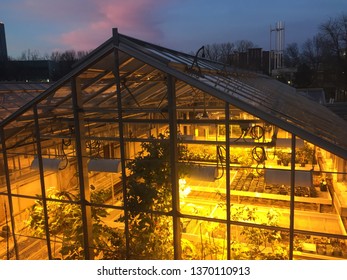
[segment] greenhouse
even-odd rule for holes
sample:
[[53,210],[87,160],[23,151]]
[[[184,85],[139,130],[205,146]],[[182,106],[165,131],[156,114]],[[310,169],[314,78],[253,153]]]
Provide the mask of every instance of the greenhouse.
[[119,34],[117,29],[113,29],[112,37],[79,62],[68,75],[52,85],[35,89],[17,88],[12,94],[2,95],[0,114],[1,159],[0,164],[0,259],[186,259],[190,260],[267,259],[347,259],[347,123],[325,107],[297,93],[295,89],[267,76],[230,67],[205,59],[203,47],[193,56]]

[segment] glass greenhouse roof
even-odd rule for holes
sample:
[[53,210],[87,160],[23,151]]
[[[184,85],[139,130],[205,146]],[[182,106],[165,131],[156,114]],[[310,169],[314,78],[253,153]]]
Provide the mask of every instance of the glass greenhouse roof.
[[51,85],[47,83],[0,83],[0,121],[4,120],[4,119],[15,112],[20,108],[30,101],[36,96],[44,91]]
[[[251,72],[242,71],[219,63],[159,46],[123,35],[115,32],[114,36],[101,45],[75,66],[69,74],[51,86],[42,85],[43,88],[34,90],[45,90],[40,94],[33,97],[32,88],[23,88],[9,89],[11,94],[2,95],[3,90],[0,85],[1,104],[0,109],[0,126],[9,129],[20,131],[20,126],[28,126],[33,118],[33,108],[37,107],[41,126],[50,126],[50,120],[60,118],[66,120],[73,120],[72,89],[71,83],[73,77],[78,77],[83,95],[83,107],[85,111],[86,120],[96,122],[105,121],[105,112],[109,112],[109,121],[116,121],[118,117],[116,88],[117,82],[114,73],[115,65],[119,65],[119,69],[121,78],[120,83],[122,95],[122,118],[151,112],[160,114],[167,111],[166,93],[167,89],[167,74],[182,82],[177,85],[176,92],[179,102],[177,106],[182,108],[191,106],[195,102],[192,90],[204,92],[218,99],[226,102],[267,122],[294,134],[323,148],[347,160],[347,123],[325,107],[298,94],[294,89],[267,76]],[[219,106],[208,101],[206,107]],[[114,53],[119,50],[117,57]]]

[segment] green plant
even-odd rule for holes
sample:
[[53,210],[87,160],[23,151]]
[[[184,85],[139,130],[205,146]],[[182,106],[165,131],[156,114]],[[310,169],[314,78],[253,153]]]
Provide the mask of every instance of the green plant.
[[303,251],[303,248],[304,240],[297,235],[294,236],[294,241],[293,246],[294,244],[294,250],[297,251]]
[[[53,256],[56,258],[72,260],[73,259],[84,259],[84,254],[82,220],[82,215],[80,206],[74,202],[79,201],[79,196],[74,194],[73,192],[61,191],[54,189],[49,189],[47,193],[47,205],[49,233],[57,243],[61,243],[61,247],[59,251],[60,256]],[[98,207],[92,207],[92,215],[93,221],[92,228],[96,259],[108,259],[123,258],[122,249],[123,240],[121,232],[106,225],[101,219],[109,215],[104,208]],[[44,237],[45,233],[45,224],[42,199],[38,196],[39,199],[35,201],[34,205],[28,210],[29,216],[26,222],[33,235],[39,237]],[[107,195],[105,190],[96,191],[92,187],[91,198],[91,202],[100,204],[104,202],[104,199]]]
[[297,162],[303,165],[307,163],[312,163],[314,160],[314,150],[311,146],[311,145],[305,142],[303,147],[298,149],[296,152],[296,162]]
[[341,244],[339,244],[338,242],[334,244],[333,247],[333,255],[339,257],[342,255],[342,249]]
[[324,255],[326,254],[326,244],[322,243],[316,245],[317,254]]
[[[188,148],[185,154],[182,154],[182,158],[189,161],[198,161],[213,162],[217,162],[219,156],[217,152],[217,147],[214,145],[199,145],[193,144],[188,146]],[[252,165],[254,161],[250,150],[243,148],[230,148],[230,162],[234,164],[239,164],[243,166],[247,167]],[[223,154],[222,156],[224,161],[225,154]]]
[[[156,138],[152,137],[151,141],[141,144],[142,150],[137,154],[135,158],[128,163],[129,174],[126,179],[126,197],[128,213],[129,236],[130,250],[130,258],[135,259],[173,259],[172,217],[154,214],[155,211],[167,213],[172,210],[172,198],[171,191],[172,187],[171,180],[171,169],[170,160],[171,152],[168,138],[161,134]],[[186,151],[184,146],[180,145],[178,148],[178,156],[180,159]],[[182,177],[185,171],[185,165],[178,165],[178,171],[179,177]],[[124,221],[124,217],[120,219]]]
[[188,146],[187,152],[183,155],[185,160],[192,161],[199,161],[212,162],[216,162],[217,160],[217,155],[216,146],[208,145],[202,145],[192,144]]
[[[232,244],[232,253],[234,259],[249,259],[253,260],[260,259],[288,259],[287,247],[283,244],[281,235],[279,231],[260,228],[249,226],[242,226],[238,240],[234,240]],[[274,209],[270,209],[265,216],[260,216],[257,208],[244,205],[233,208],[231,214],[232,220],[274,226],[278,226],[278,222],[280,216],[278,211]]]
[[291,153],[284,152],[282,151],[278,151],[277,154],[277,156],[281,161],[284,166],[288,166],[291,160]]
[[347,246],[345,242],[341,242],[341,253],[343,258],[347,259]]
[[329,243],[330,244],[326,244],[326,255],[331,256],[333,255],[334,250],[333,245]]
[[202,221],[199,225],[199,237],[200,241],[197,246],[200,252],[200,259],[207,260],[205,259],[216,260],[220,260],[225,258],[226,240],[225,242],[226,236],[226,226],[223,224],[212,222]]

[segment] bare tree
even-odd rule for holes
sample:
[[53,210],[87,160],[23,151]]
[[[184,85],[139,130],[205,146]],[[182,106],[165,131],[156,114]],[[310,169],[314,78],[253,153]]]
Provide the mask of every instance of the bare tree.
[[57,51],[53,51],[50,56],[50,60],[51,60],[55,62],[61,61],[60,60],[61,53]]
[[322,66],[326,53],[327,43],[325,39],[320,35],[322,34],[318,34],[311,39],[307,39],[304,43],[302,49],[302,53],[303,61],[309,65],[314,71],[318,71]]
[[326,22],[320,25],[320,30],[323,37],[329,42],[329,46],[331,49],[332,54],[336,55],[336,57],[340,57],[342,53],[342,50],[346,49],[347,31],[346,26],[347,28],[347,15],[342,15],[339,17],[335,18],[331,18]]
[[256,46],[253,42],[246,40],[240,40],[235,42],[235,50],[238,52],[246,52],[251,48],[255,48]]
[[60,60],[63,61],[69,62],[73,62],[77,61],[77,57],[76,52],[75,50],[68,50],[64,52],[63,52],[60,57]]
[[292,44],[288,44],[284,52],[284,63],[286,67],[297,67],[301,62],[300,53],[299,48],[297,43],[290,43]]
[[234,44],[232,43],[225,43],[221,44],[221,53],[220,57],[221,61],[222,62],[226,64],[230,64],[231,60],[231,55],[233,54],[234,50]]
[[341,89],[346,92],[347,90],[347,14],[342,14],[335,18],[331,18],[320,26],[321,35],[324,39],[326,43],[325,53],[324,54],[326,59],[325,63],[325,67],[336,77],[335,83],[338,84]]
[[235,47],[234,43],[226,42],[228,43],[221,43],[219,44],[215,43],[211,45],[206,45],[205,48],[205,53],[207,58],[216,61],[218,61],[225,64],[230,64],[231,59],[231,55],[235,52]]
[[65,61],[66,62],[75,62],[81,59],[86,56],[89,52],[87,51],[82,51],[68,50],[63,52],[55,51],[51,53],[50,60],[57,62]]
[[206,58],[207,58],[214,61],[220,61],[221,53],[221,49],[220,44],[215,43],[211,45],[209,45],[209,44],[205,46],[205,52]]
[[22,52],[20,58],[19,56],[19,60],[26,60],[24,61],[31,60],[38,60],[42,59],[40,55],[40,52],[38,50],[34,50],[28,49],[27,50]]
[[83,58],[89,54],[89,52],[87,51],[77,51],[76,56],[78,61],[79,60]]

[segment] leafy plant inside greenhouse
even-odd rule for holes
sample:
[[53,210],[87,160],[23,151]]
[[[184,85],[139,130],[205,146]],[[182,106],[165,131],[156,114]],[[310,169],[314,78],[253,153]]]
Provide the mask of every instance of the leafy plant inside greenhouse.
[[[259,259],[268,259],[272,260],[281,259],[288,259],[288,249],[283,243],[283,238],[279,230],[266,229],[248,226],[243,226],[238,236],[232,241],[232,245],[231,247],[233,259],[245,259],[243,260],[252,259],[254,260]],[[271,226],[278,226],[280,215],[278,211],[274,209],[269,209],[267,213],[259,214],[257,207],[252,207],[245,205],[240,206],[234,206],[231,210],[231,219],[235,221],[249,222]]]
[[[59,191],[55,189],[49,189],[47,196],[47,210],[49,219],[48,222],[50,236],[56,247],[59,247],[59,255],[54,255],[54,259],[64,259],[68,260],[83,259],[84,255],[82,221],[82,215],[80,206],[74,202],[79,200],[79,196],[72,193],[73,192]],[[92,227],[95,257],[97,259],[107,259],[122,258],[122,251],[124,239],[121,232],[110,227],[103,223],[102,219],[108,215],[107,211],[103,208],[99,207],[92,207],[92,213],[93,223]],[[27,225],[32,231],[34,236],[43,238],[45,235],[45,225],[43,201],[39,198],[29,210],[29,217],[27,221]],[[105,198],[109,196],[108,191],[103,190],[97,191],[92,188],[91,197],[91,202],[100,204],[104,202]]]
[[[129,211],[128,221],[129,225],[130,247],[130,259],[173,259],[172,217],[164,216],[172,209],[171,202],[171,190],[172,186],[171,179],[170,151],[169,142],[167,136],[161,134],[156,138],[152,137],[150,142],[146,142],[141,145],[142,149],[133,160],[128,163],[129,175],[126,180],[127,192],[127,207]],[[178,176],[184,175],[184,164],[178,167]],[[180,157],[185,151],[184,146],[179,146],[178,152]],[[154,214],[153,211],[164,213],[164,215],[160,215]],[[120,220],[124,221],[124,217]]]

